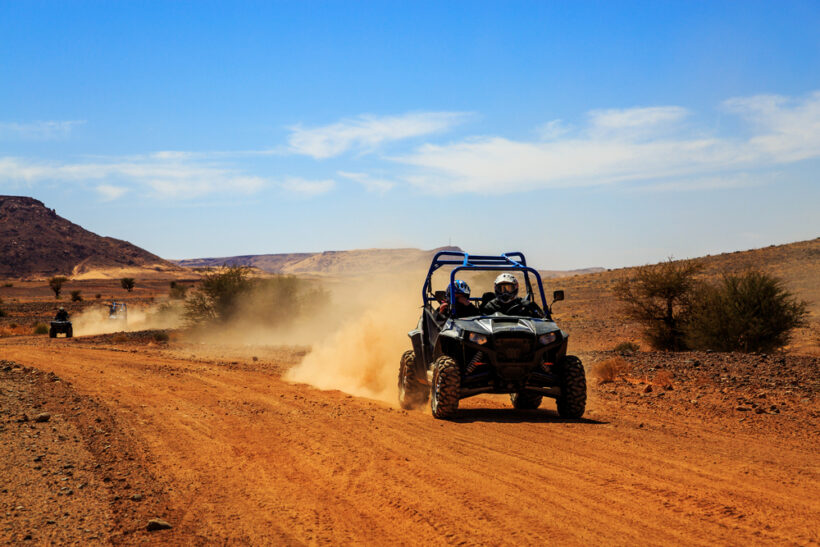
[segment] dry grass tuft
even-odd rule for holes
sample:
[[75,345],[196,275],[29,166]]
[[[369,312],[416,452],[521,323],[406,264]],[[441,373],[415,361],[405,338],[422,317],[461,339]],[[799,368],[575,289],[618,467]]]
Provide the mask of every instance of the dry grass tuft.
[[597,378],[600,384],[613,382],[620,378],[624,377],[632,370],[632,366],[620,357],[613,357],[595,364],[592,370],[593,376]]

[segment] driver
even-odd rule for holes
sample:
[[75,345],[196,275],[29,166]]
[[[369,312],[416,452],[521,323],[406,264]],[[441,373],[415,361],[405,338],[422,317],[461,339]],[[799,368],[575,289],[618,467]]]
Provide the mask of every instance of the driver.
[[63,308],[65,307],[60,307],[57,312],[55,318],[56,321],[68,321],[69,317],[69,316],[68,312]]
[[486,303],[482,308],[482,314],[486,315],[490,315],[497,312],[504,315],[543,318],[544,314],[542,311],[535,303],[517,296],[519,287],[518,281],[514,275],[505,271],[496,277],[494,285],[495,298]]
[[446,299],[441,305],[438,310],[439,314],[445,317],[449,316],[450,300],[451,289],[455,294],[455,312],[454,317],[468,317],[480,315],[479,310],[469,299],[471,291],[469,286],[464,280],[455,280],[455,282],[449,286],[446,291]]

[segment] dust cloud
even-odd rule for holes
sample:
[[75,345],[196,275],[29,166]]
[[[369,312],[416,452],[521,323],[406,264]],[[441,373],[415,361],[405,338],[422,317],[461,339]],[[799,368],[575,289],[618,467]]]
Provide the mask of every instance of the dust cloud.
[[145,306],[135,305],[130,305],[128,309],[127,322],[109,319],[109,309],[107,305],[93,306],[71,316],[75,336],[86,336],[125,331],[137,331],[151,329],[163,329],[178,328],[182,323],[182,307],[169,304],[154,304]]

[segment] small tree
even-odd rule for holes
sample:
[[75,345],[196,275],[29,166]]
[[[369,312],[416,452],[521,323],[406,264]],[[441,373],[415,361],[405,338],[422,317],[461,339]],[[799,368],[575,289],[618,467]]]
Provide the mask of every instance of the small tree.
[[78,302],[83,300],[82,296],[81,295],[81,290],[72,290],[70,294],[71,296],[71,301],[74,302]]
[[252,283],[249,277],[250,268],[240,266],[232,266],[223,268],[217,271],[207,273],[203,278],[198,289],[186,303],[186,317],[193,323],[199,323],[216,320],[227,320],[235,310],[238,304],[239,297],[251,289]]
[[120,280],[121,284],[121,287],[130,293],[134,288],[135,286],[135,279],[126,277]]
[[796,299],[784,288],[781,279],[754,270],[740,275],[727,275],[716,285],[704,285],[696,292],[691,309],[691,318],[686,327],[688,344],[694,348],[721,351],[770,351],[788,344],[792,330],[804,325],[807,312],[806,303]]
[[645,337],[652,347],[657,349],[678,351],[686,348],[684,327],[696,282],[695,276],[702,268],[702,263],[693,260],[675,261],[671,258],[659,264],[637,267],[634,278],[623,279],[615,285],[616,297],[623,302],[626,315],[643,325]]
[[67,280],[67,278],[62,276],[55,276],[50,278],[48,282],[51,289],[55,294],[55,299],[60,299],[60,293],[62,289],[63,285]]

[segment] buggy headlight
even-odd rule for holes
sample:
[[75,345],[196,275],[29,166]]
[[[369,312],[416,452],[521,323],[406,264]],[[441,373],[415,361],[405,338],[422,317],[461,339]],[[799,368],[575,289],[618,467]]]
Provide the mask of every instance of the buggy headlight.
[[556,332],[552,332],[545,334],[541,335],[538,339],[539,345],[546,345],[550,344],[556,340],[558,336]]
[[487,336],[481,334],[475,333],[469,333],[469,341],[476,344],[481,345],[486,344],[488,340]]

